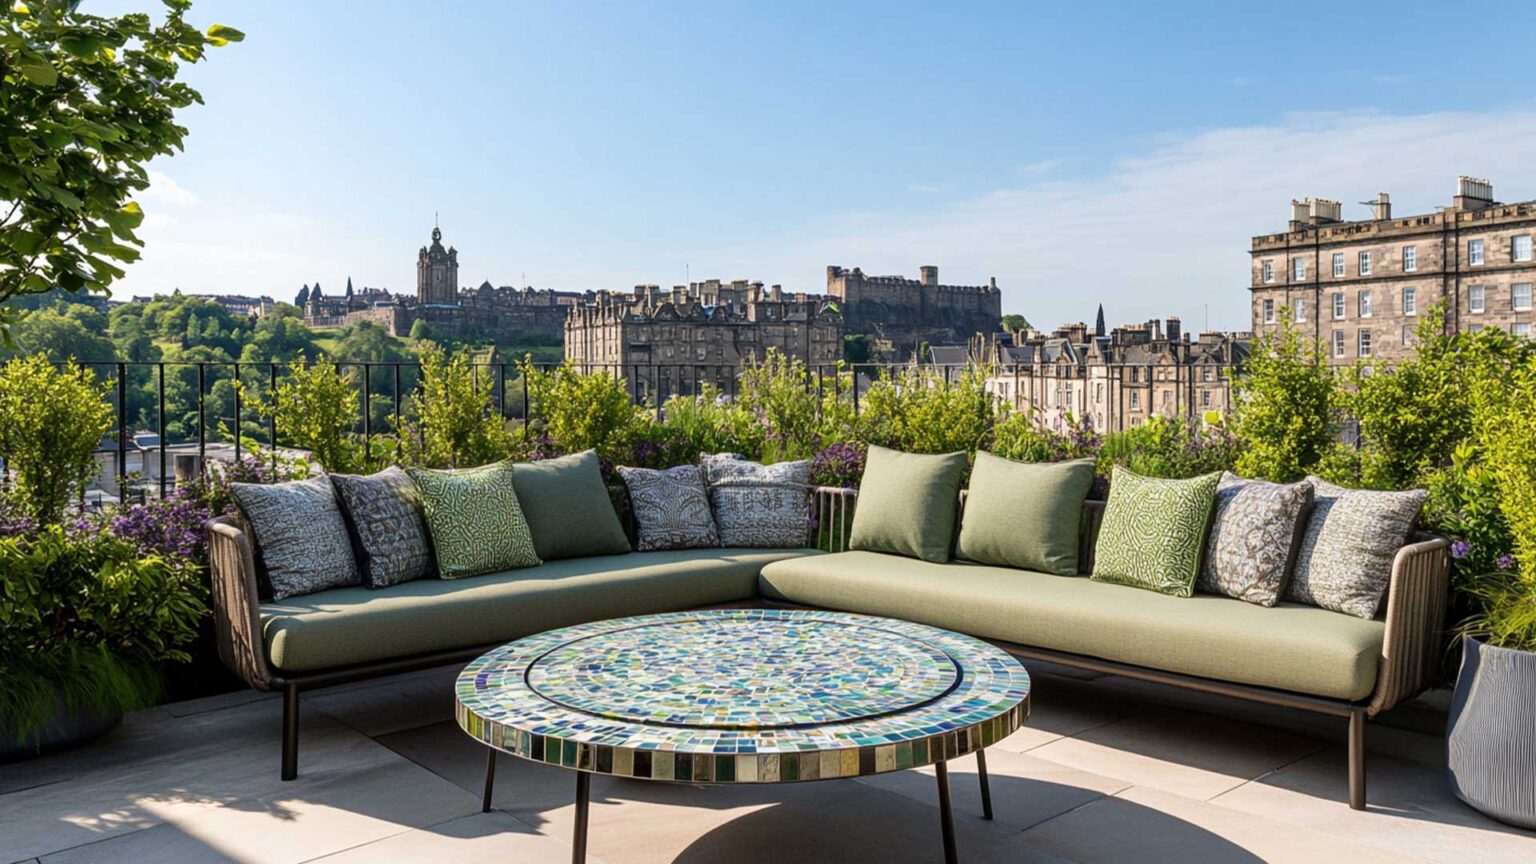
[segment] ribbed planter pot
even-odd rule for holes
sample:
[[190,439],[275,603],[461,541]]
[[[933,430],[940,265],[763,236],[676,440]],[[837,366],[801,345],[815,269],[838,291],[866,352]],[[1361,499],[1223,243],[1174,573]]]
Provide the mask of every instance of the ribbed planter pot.
[[1500,821],[1526,829],[1536,829],[1536,653],[1493,647],[1471,637],[1463,638],[1463,656],[1448,718],[1448,761],[1450,782],[1456,795],[1471,806]]
[[71,709],[60,699],[52,719],[41,728],[18,740],[17,730],[0,721],[0,763],[16,761],[66,749],[88,742],[115,728],[122,720],[122,712],[112,712],[104,715]]

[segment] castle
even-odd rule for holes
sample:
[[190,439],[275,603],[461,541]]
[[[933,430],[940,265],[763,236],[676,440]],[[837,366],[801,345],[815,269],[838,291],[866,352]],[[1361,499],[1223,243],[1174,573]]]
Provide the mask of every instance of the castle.
[[514,337],[557,342],[563,333],[565,317],[569,308],[594,297],[593,292],[565,292],[493,285],[487,280],[475,289],[460,289],[457,249],[443,246],[441,229],[433,227],[430,246],[421,246],[417,261],[417,289],[414,297],[391,294],[387,289],[367,287],[356,293],[349,278],[345,295],[325,296],[319,284],[303,287],[296,301],[310,327],[341,327],[368,320],[396,336],[407,336],[418,320],[436,334],[458,338]]
[[839,304],[848,332],[869,334],[892,356],[911,355],[923,341],[934,344],[963,343],[976,333],[992,333],[998,329],[1001,317],[1001,295],[994,278],[985,286],[940,285],[937,266],[922,266],[918,280],[897,276],[868,276],[856,267],[851,270],[831,265],[827,269],[827,293]]

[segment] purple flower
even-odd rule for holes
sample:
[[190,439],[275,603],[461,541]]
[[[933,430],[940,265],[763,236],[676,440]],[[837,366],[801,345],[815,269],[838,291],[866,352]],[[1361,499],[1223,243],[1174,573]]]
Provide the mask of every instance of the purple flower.
[[1452,543],[1450,549],[1451,557],[1458,560],[1467,558],[1471,551],[1471,545],[1462,540],[1457,540]]
[[1496,561],[1497,568],[1502,571],[1513,571],[1516,565],[1516,561],[1513,555],[1506,553],[1498,557]]
[[112,517],[108,525],[110,533],[133,544],[146,553],[160,553],[180,563],[195,564],[201,562],[205,550],[203,545],[205,525],[212,515],[208,508],[183,490],[172,491],[166,498],[122,508]]

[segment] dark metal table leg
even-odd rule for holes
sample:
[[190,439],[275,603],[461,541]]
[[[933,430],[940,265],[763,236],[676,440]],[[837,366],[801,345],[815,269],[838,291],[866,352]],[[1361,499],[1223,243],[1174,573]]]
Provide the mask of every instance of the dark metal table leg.
[[586,857],[586,850],[590,787],[590,773],[577,771],[576,809],[573,836],[573,864],[584,864]]
[[981,799],[984,819],[993,820],[993,812],[991,800],[989,781],[984,750],[978,749],[976,754],[980,784]]
[[943,759],[934,763],[936,773],[944,852],[945,864],[957,864],[958,860],[956,841],[955,837],[947,765]]
[[482,812],[490,812],[492,808],[492,803],[497,753],[497,749],[488,746],[484,787]]

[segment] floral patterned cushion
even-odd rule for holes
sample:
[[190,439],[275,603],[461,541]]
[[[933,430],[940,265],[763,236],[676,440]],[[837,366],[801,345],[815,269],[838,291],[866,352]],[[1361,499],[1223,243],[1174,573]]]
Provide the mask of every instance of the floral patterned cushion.
[[628,490],[636,528],[636,550],[641,551],[711,547],[720,546],[719,532],[711,512],[702,470],[698,466],[686,465],[662,470],[622,467],[618,470]]
[[263,591],[275,600],[312,593],[330,588],[360,584],[360,578],[341,512],[330,480],[325,475],[304,480],[275,484],[232,483],[232,493],[242,517],[251,529],[258,566],[266,584]]
[[810,461],[783,462],[767,465],[742,459],[734,454],[712,454],[703,456],[701,461],[708,486],[709,498],[722,547],[765,547],[790,548],[804,546],[808,535]]
[[379,588],[433,575],[433,561],[418,493],[410,477],[399,467],[393,466],[369,476],[330,474],[347,521],[363,583],[366,587]]
[[534,566],[540,564],[527,522],[521,510],[513,479],[514,465],[508,461],[475,468],[456,470],[407,469],[420,494],[440,577],[450,579]]
[[1278,484],[1240,478],[1230,472],[1224,473],[1217,490],[1214,521],[1207,544],[1205,563],[1196,587],[1201,592],[1231,597],[1264,606],[1274,606],[1280,599],[1296,547],[1297,540],[1313,498],[1313,489],[1309,483]]
[[1295,569],[1286,596],[1288,600],[1305,603],[1367,619],[1374,618],[1390,581],[1393,562],[1399,548],[1406,542],[1426,498],[1426,490],[1394,492],[1345,489],[1312,476],[1305,480],[1314,488],[1314,506],[1298,551]]

